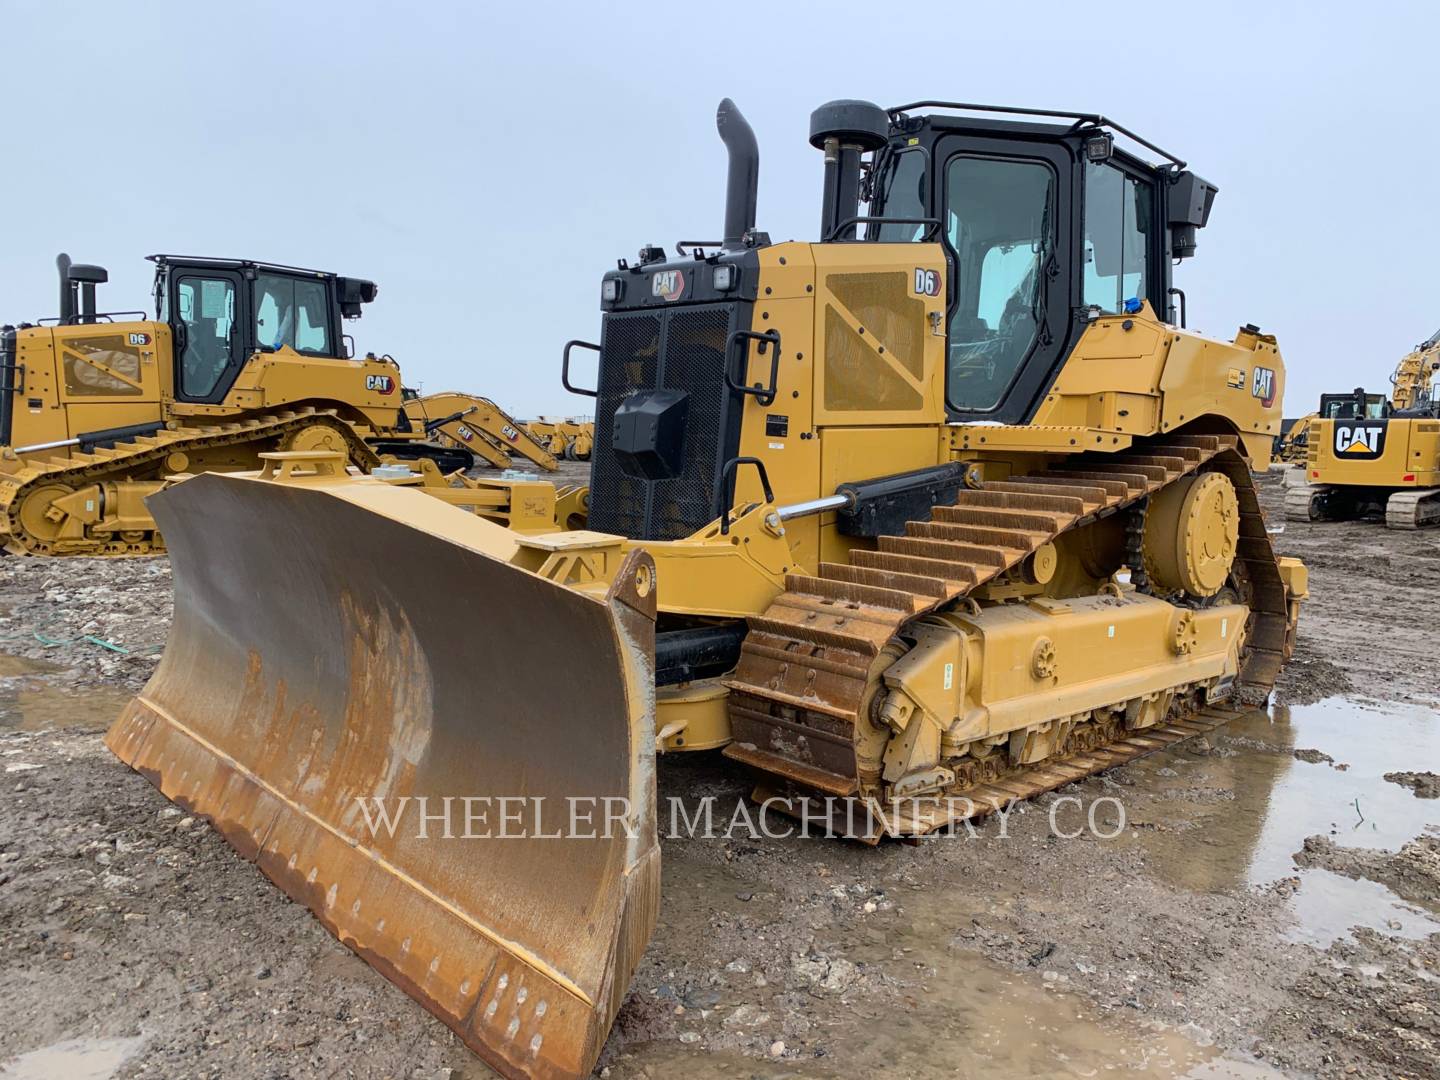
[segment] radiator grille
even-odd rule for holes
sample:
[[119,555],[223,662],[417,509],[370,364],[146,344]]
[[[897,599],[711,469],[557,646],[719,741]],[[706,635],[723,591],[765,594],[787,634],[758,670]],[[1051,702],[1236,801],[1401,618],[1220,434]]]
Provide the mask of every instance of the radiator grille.
[[[637,539],[668,540],[687,536],[714,519],[717,477],[725,461],[737,452],[740,410],[724,380],[726,345],[737,315],[737,305],[723,304],[672,309],[661,313],[607,314],[602,339],[588,527]],[[614,410],[633,391],[659,388],[686,391],[689,400],[681,475],[669,480],[649,481],[629,475],[622,470],[612,448]]]

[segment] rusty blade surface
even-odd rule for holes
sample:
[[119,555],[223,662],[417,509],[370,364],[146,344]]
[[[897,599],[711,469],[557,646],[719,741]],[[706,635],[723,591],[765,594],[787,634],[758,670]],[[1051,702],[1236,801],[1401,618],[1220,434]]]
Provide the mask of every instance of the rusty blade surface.
[[[153,678],[107,734],[107,745],[176,803],[209,819],[231,844],[346,944],[449,1025],[492,1066],[511,1078],[588,1075],[653,929],[658,906],[659,858],[654,819],[653,678],[654,590],[636,587],[646,556],[634,554],[606,596],[577,592],[505,563],[506,531],[419,493],[366,480],[302,486],[207,473],[150,500],[172,553],[176,606],[169,643]],[[371,829],[383,804],[397,827]]]

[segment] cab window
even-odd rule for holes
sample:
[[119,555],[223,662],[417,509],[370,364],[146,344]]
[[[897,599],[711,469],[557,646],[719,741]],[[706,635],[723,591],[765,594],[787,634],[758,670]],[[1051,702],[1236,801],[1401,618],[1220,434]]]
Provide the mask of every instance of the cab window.
[[320,281],[311,281],[280,275],[261,273],[254,281],[254,303],[256,342],[262,349],[273,350],[286,346],[305,355],[331,356],[326,285]]
[[1010,160],[959,156],[951,159],[945,173],[946,203],[945,228],[957,258],[954,304],[950,322],[947,394],[952,408],[963,411],[986,411],[997,407],[1039,339],[1045,311],[1046,265],[1055,246],[1056,175],[1048,164],[1033,160]]
[[1085,172],[1084,303],[1110,313],[1122,312],[1128,299],[1148,299],[1158,308],[1154,297],[1148,297],[1148,234],[1153,221],[1153,193],[1150,184],[1126,174],[1111,164],[1086,162]]
[[179,318],[184,326],[184,344],[180,366],[181,394],[192,399],[206,398],[213,393],[232,359],[234,350],[235,288],[230,279],[193,276],[180,279],[176,291]]
[[[923,218],[928,216],[926,182],[926,153],[918,147],[897,153],[886,171],[881,202],[884,217]],[[877,239],[882,242],[913,242],[921,239],[928,227],[924,225],[885,223],[878,226]]]

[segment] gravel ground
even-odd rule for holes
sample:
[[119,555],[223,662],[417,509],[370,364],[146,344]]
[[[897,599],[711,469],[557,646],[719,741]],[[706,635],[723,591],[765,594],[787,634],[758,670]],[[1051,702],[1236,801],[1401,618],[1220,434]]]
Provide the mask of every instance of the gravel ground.
[[[1298,1076],[1425,1077],[1440,1075],[1440,922],[1435,921],[1440,801],[1427,797],[1422,748],[1438,746],[1432,628],[1440,614],[1440,532],[1400,533],[1361,523],[1285,527],[1276,544],[1310,564],[1313,597],[1303,614],[1298,654],[1278,688],[1276,707],[1191,745],[1082,782],[957,839],[877,848],[811,839],[665,840],[661,922],[599,1064],[604,1076],[1085,1075],[1109,1068],[1146,1076]],[[225,845],[206,825],[183,814],[106,752],[98,734],[151,670],[170,615],[169,576],[165,559],[60,562],[5,558],[0,563],[0,939],[0,1060],[50,1046],[112,1057],[119,1077],[466,1077],[489,1075],[450,1032],[350,953]],[[742,797],[744,780],[715,754],[665,759],[660,771],[661,798]],[[1102,826],[1119,820],[1116,799],[1126,818],[1113,840],[1056,835],[1092,804]],[[1268,476],[1262,494],[1277,524],[1280,483]]]

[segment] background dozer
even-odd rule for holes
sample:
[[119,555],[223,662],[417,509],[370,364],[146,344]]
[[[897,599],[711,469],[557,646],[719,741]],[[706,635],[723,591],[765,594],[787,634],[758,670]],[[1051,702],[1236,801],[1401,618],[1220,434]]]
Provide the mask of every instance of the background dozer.
[[1297,521],[1346,520],[1381,515],[1390,528],[1413,529],[1440,522],[1440,400],[1435,393],[1435,372],[1440,369],[1440,335],[1438,331],[1401,360],[1391,377],[1392,397],[1358,388],[1348,394],[1323,394],[1318,414],[1307,434],[1303,465],[1306,484],[1290,487],[1285,504],[1286,518]]
[[98,312],[95,289],[109,277],[99,266],[75,264],[65,254],[58,258],[61,312],[56,318],[0,328],[0,538],[12,554],[143,554],[164,548],[142,499],[162,487],[168,474],[255,469],[262,451],[311,449],[341,451],[356,465],[372,469],[382,455],[429,459],[446,472],[474,465],[470,452],[431,441],[402,408],[400,367],[389,356],[349,359],[342,326],[378,293],[372,281],[252,261],[155,255],[155,315]]
[[[210,475],[184,481],[151,499],[173,545],[177,621],[159,668],[108,736],[111,749],[216,827],[339,936],[433,1011],[506,1076],[582,1076],[593,1064],[657,914],[656,752],[716,747],[751,772],[767,805],[869,842],[924,835],[1211,729],[1267,695],[1288,653],[1306,582],[1304,566],[1274,556],[1252,480],[1277,435],[1284,370],[1274,339],[1248,324],[1227,342],[1188,332],[1171,307],[1173,261],[1191,256],[1216,191],[1175,157],[1102,117],[921,101],[885,111],[866,102],[834,101],[811,115],[811,142],[825,158],[820,241],[776,243],[756,227],[758,152],[749,126],[727,99],[716,117],[730,157],[723,239],[670,253],[651,245],[601,278],[601,340],[566,345],[561,380],[574,388],[582,350],[599,353],[587,526],[521,534],[382,479],[341,475],[337,455],[289,455],[262,477]],[[614,801],[620,832],[584,840],[497,835],[420,839],[413,820],[376,834],[355,801],[425,799],[430,813],[465,796],[559,799],[567,794]]]

